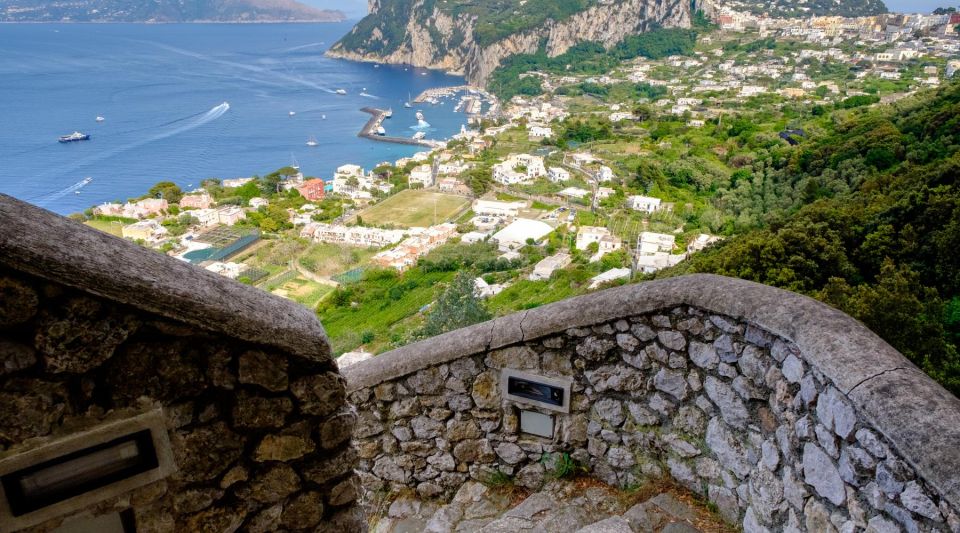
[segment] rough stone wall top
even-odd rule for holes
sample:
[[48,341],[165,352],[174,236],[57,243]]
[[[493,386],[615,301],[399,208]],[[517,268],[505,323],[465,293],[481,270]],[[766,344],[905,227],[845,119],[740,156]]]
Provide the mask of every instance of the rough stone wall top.
[[269,345],[318,361],[330,360],[330,352],[324,329],[314,314],[301,306],[117,238],[0,193],[0,264],[30,274],[172,319],[244,340]]
[[960,505],[960,402],[859,322],[826,305],[800,295],[746,281],[711,275],[695,275],[611,289],[526,311],[410,345],[344,369],[348,392],[363,390],[435,366],[507,346],[524,343],[578,327],[592,326],[622,318],[686,305],[735,318],[794,343],[805,363],[817,371],[848,399],[865,420],[894,445],[906,461],[955,508]]

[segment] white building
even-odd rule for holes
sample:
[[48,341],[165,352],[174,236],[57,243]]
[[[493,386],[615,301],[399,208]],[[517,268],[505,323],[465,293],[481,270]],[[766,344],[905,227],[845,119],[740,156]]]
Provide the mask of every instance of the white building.
[[505,252],[514,250],[518,250],[528,244],[528,240],[537,241],[553,231],[553,228],[545,223],[535,220],[519,218],[506,227],[493,235],[493,238],[497,243],[500,250]]
[[545,258],[536,264],[533,271],[529,276],[528,280],[535,281],[546,280],[550,278],[555,271],[567,267],[572,261],[572,257],[566,253],[562,252],[555,255]]
[[658,252],[671,253],[675,246],[675,236],[670,234],[664,234],[652,232],[642,232],[638,238],[637,251],[638,255],[650,255]]
[[605,165],[601,165],[596,175],[598,182],[602,183],[614,180],[615,175],[611,168]]
[[553,136],[553,131],[551,127],[535,125],[528,128],[528,140],[537,140],[548,139]]
[[413,186],[413,185],[417,184],[421,185],[425,188],[430,187],[434,184],[434,175],[431,166],[427,164],[423,164],[413,168],[410,173],[409,178],[409,185]]
[[476,215],[483,216],[488,216],[510,218],[518,216],[519,212],[527,207],[527,203],[522,201],[507,202],[487,200],[476,200],[473,205],[472,209]]
[[221,181],[221,185],[225,188],[235,188],[240,187],[254,180],[251,176],[247,178],[241,178],[225,179]]
[[558,192],[557,195],[572,198],[582,199],[587,197],[590,195],[590,191],[581,188],[575,187],[568,187]]
[[525,154],[515,154],[510,156],[504,161],[493,166],[493,180],[506,185],[510,185],[526,183],[547,174],[542,157]]
[[591,244],[597,243],[598,249],[596,253],[591,257],[590,261],[593,262],[598,260],[608,253],[618,250],[622,248],[622,242],[605,227],[582,226],[577,233],[575,247],[579,250],[587,250]]
[[634,210],[650,213],[653,213],[657,211],[661,208],[661,200],[657,198],[639,195],[635,195],[627,198],[626,203],[627,207]]
[[570,178],[570,173],[566,169],[559,167],[550,167],[548,170],[548,179],[552,182],[558,183],[568,181]]
[[722,240],[722,237],[705,234],[700,234],[687,245],[687,252],[688,254],[697,252],[718,241]]
[[631,272],[629,268],[615,268],[593,277],[589,286],[590,289],[596,289],[602,284],[621,279],[629,279]]

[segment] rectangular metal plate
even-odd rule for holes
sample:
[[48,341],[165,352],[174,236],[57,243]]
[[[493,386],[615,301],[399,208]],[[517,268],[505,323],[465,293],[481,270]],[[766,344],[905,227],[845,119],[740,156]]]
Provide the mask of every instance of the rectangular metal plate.
[[501,391],[505,399],[523,404],[532,405],[549,410],[568,413],[570,402],[571,379],[541,376],[512,369],[506,368],[501,371]]
[[533,411],[520,410],[520,430],[525,433],[547,438],[552,438],[554,431],[554,416]]

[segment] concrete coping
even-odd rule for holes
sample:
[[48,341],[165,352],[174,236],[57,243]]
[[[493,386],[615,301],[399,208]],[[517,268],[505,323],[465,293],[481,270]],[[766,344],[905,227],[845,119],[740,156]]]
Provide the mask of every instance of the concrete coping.
[[806,296],[748,281],[709,274],[697,274],[618,287],[550,304],[458,330],[400,348],[343,369],[349,392],[406,376],[424,368],[565,331],[570,328],[591,326],[639,314],[645,314],[685,305],[739,319],[797,344],[805,361],[820,372],[851,400],[864,420],[884,435],[904,458],[955,508],[960,507],[960,401],[858,321],[835,309]]
[[110,235],[0,193],[0,263],[14,270],[23,272],[201,329],[246,341],[275,347],[305,358],[317,361],[330,360],[331,354],[325,331],[314,313],[300,305]]

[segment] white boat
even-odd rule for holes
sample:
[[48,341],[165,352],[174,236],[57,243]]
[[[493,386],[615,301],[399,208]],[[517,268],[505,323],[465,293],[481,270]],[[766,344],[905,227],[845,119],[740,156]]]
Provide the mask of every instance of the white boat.
[[296,115],[295,111],[289,111],[288,116],[292,117]]
[[322,115],[321,116],[322,120],[326,120],[326,118],[327,118],[325,114],[324,114]]
[[410,109],[408,108],[412,108],[412,106],[410,102],[409,101],[404,103],[404,107]]
[[377,135],[381,136],[385,136],[386,135],[386,131],[384,127],[383,126],[379,126],[376,131]]
[[415,140],[421,140],[425,138],[426,134],[426,133],[421,131],[416,133],[411,137]]
[[314,147],[318,146],[318,143],[316,139],[312,136],[311,136],[306,143],[307,146]]
[[105,120],[106,119],[102,116],[97,116],[95,120],[97,121],[95,122],[104,122]]
[[341,95],[346,95],[347,93],[348,92],[344,89],[337,89],[335,92],[336,94]]
[[417,111],[415,116],[418,121],[423,121],[425,117],[421,111]]
[[81,194],[80,188],[81,189],[91,182],[94,179],[91,177],[85,177],[76,187],[75,191],[74,189],[74,194],[78,195]]
[[388,119],[391,118],[392,118],[393,114],[392,108],[390,108],[384,113],[384,117]]

